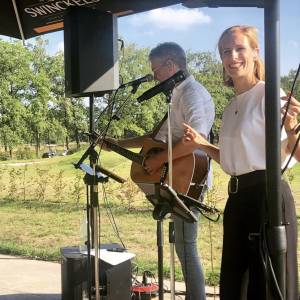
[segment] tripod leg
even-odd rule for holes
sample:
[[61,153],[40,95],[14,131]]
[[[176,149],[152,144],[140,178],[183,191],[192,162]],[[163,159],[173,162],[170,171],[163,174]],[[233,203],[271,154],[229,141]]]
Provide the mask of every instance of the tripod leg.
[[162,220],[158,220],[157,223],[157,238],[158,258],[158,271],[159,291],[159,300],[163,300],[164,299],[164,295],[163,276],[163,222]]

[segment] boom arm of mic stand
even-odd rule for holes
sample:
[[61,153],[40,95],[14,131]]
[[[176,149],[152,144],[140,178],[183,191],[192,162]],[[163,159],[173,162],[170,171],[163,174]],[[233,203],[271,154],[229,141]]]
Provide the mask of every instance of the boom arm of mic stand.
[[118,182],[123,184],[124,182],[125,184],[126,180],[116,174],[105,168],[98,165],[96,165],[96,171],[98,171],[104,174]]

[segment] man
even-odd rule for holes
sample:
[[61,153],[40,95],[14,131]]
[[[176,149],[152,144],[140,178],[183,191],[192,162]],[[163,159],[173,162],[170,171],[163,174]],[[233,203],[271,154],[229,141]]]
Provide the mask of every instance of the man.
[[[166,42],[159,45],[150,51],[149,58],[154,78],[160,82],[165,81],[180,70],[184,71],[187,75],[186,79],[179,83],[173,90],[171,101],[171,124],[173,148],[173,160],[180,157],[190,154],[193,152],[180,141],[184,134],[182,124],[186,123],[193,127],[202,135],[207,138],[211,129],[214,119],[214,105],[210,95],[204,87],[195,80],[193,76],[188,74],[187,69],[186,55],[183,49],[175,43],[171,42]],[[175,216],[174,218],[175,228],[175,248],[181,264],[186,286],[186,300],[205,300],[205,281],[197,250],[197,223],[188,223]],[[146,171],[150,174],[154,174],[164,163],[168,161],[168,154],[166,150],[146,159],[144,166]],[[122,140],[114,140],[115,143],[122,147],[127,148],[142,147],[145,139],[151,137],[151,135],[145,135],[145,136],[130,138]],[[167,122],[165,121],[160,128],[154,138],[167,143]],[[195,215],[199,218],[199,213],[196,209],[192,209]]]

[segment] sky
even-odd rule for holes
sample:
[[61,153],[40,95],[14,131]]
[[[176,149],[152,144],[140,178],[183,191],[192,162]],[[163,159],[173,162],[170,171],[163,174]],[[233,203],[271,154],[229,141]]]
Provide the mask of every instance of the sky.
[[[127,43],[134,43],[139,47],[153,47],[162,42],[169,41],[178,42],[185,50],[198,51],[209,51],[217,54],[217,42],[219,37],[224,30],[229,27],[238,24],[250,25],[258,28],[261,48],[260,51],[263,58],[264,54],[264,10],[260,8],[210,8],[192,9],[186,8],[181,5],[176,5],[128,16],[118,18],[118,34],[125,40],[125,48]],[[300,0],[280,0],[280,65],[281,75],[287,75],[291,69],[297,70],[300,60]],[[54,54],[59,50],[63,50],[63,31],[47,34],[44,37],[50,41],[47,50],[50,54]],[[29,38],[28,42],[33,42]]]

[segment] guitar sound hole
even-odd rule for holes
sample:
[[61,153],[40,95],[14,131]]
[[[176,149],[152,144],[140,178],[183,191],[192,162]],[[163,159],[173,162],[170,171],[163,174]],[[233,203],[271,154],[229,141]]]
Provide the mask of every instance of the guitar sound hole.
[[147,153],[146,157],[147,156],[148,157],[159,153],[160,152],[161,152],[165,149],[161,148],[151,148]]

